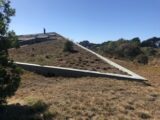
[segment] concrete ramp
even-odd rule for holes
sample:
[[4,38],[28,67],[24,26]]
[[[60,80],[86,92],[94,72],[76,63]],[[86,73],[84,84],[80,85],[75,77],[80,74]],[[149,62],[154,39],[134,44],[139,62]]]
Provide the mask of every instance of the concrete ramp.
[[96,53],[93,51],[77,43],[75,43],[76,45],[87,51],[96,56],[105,62],[118,69],[121,71],[125,72],[131,76],[137,79],[145,80],[147,79],[139,75],[124,67],[112,61],[107,58],[104,57],[97,53]]
[[143,81],[146,79],[142,79],[138,77],[131,76],[118,74],[106,73],[98,72],[94,71],[84,70],[69,68],[62,67],[50,66],[44,66],[36,64],[32,64],[19,62],[16,62],[14,63],[26,70],[34,72],[45,75],[50,76],[56,76],[73,77],[82,77],[86,76],[97,77],[106,77],[119,79],[128,80],[138,80]]

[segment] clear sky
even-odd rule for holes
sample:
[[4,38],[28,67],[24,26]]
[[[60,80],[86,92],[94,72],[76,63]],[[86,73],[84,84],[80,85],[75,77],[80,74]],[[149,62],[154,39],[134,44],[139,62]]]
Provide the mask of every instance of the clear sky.
[[47,32],[56,32],[75,41],[90,40],[88,41],[99,43],[108,40],[116,40],[122,38],[130,39],[134,37],[139,37],[143,40],[155,36],[160,37],[160,0],[12,0],[12,5],[16,10],[16,16],[12,18],[12,21],[10,27],[12,29],[18,34],[38,33],[42,32],[44,27],[46,28]]

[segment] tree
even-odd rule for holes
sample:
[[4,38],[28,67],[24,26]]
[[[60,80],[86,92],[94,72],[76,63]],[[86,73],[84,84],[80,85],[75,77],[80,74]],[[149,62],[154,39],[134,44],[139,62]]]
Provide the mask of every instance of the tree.
[[142,53],[141,52],[141,51],[139,47],[134,44],[132,44],[130,42],[123,44],[119,45],[119,50],[123,55],[123,57],[127,58],[132,60],[133,58]]
[[156,48],[160,48],[160,38],[154,37],[149,39],[148,39],[142,42],[141,45],[143,47],[149,47]]
[[81,41],[79,44],[85,47],[89,47],[90,46],[90,42],[87,40],[83,40],[85,41]]
[[17,38],[16,40],[15,34],[12,30],[10,33],[9,28],[9,24],[11,20],[10,17],[14,16],[15,12],[15,9],[11,8],[9,0],[0,0],[0,104],[4,103],[6,100],[6,98],[11,96],[14,95],[15,91],[18,89],[20,81],[20,72],[18,67],[14,64],[12,60],[9,59],[8,53],[8,49],[16,45]]
[[140,46],[141,42],[140,38],[136,37],[132,39],[131,42],[133,44],[137,46]]

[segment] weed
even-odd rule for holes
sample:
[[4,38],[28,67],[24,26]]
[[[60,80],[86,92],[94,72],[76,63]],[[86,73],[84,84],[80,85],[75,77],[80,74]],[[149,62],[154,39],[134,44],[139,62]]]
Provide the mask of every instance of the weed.
[[143,119],[147,119],[151,118],[151,114],[150,116],[149,112],[145,111],[141,111],[143,112],[139,112],[138,115],[139,117]]

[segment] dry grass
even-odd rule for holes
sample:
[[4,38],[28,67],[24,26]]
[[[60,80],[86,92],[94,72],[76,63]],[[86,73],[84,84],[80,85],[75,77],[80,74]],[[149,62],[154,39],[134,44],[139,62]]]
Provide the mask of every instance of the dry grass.
[[[79,78],[50,77],[46,77],[29,72],[25,72],[22,77],[22,82],[20,88],[12,98],[8,99],[8,102],[11,104],[16,103],[27,104],[29,100],[39,99],[44,101],[50,105],[49,112],[51,112],[53,116],[53,119],[62,120],[66,119],[71,120],[139,120],[143,119],[160,120],[160,66],[140,65],[134,64],[128,61],[113,60],[141,75],[148,79],[148,83],[144,83],[132,81],[125,81],[106,78],[85,77]],[[17,54],[15,59],[20,59],[24,60],[21,55],[25,54],[24,55],[25,59],[32,59],[25,57],[25,55],[30,55],[33,53],[30,51],[25,51],[29,49],[24,47],[24,49],[15,51],[13,55]],[[46,52],[43,47],[39,44],[43,49],[38,50],[34,45],[34,51],[41,51],[40,54],[45,56]],[[52,53],[53,49],[47,46],[48,53],[51,54],[53,58],[58,58],[53,56],[57,54]],[[89,57],[88,59],[91,60],[90,57],[94,59],[92,55],[90,56],[82,54],[84,58]],[[78,57],[73,57],[76,53],[74,55],[70,55],[69,59],[73,58],[75,62]],[[54,61],[48,63],[56,64],[60,62]],[[57,53],[64,57],[64,55],[59,53],[60,52],[58,49]],[[64,58],[61,63],[64,63]],[[100,63],[98,61],[95,65]],[[20,53],[19,57],[17,53]],[[66,63],[70,63],[68,60]],[[77,53],[79,54],[82,52]]]
[[96,71],[107,72],[114,73],[127,74],[123,72],[122,72],[106,63],[101,60],[95,56],[88,52],[82,49],[75,45],[74,48],[74,49],[79,52],[75,52],[73,53],[63,52],[64,44],[66,40],[62,38],[59,38],[59,39],[47,42],[40,43],[28,46],[24,46],[18,49],[12,49],[9,51],[10,55],[10,57],[14,59],[16,61],[23,62],[34,63],[44,65],[49,65],[54,66],[65,67],[81,69]]
[[150,64],[152,65],[144,65],[138,64],[128,61],[127,62],[125,61],[120,60],[116,59],[117,60],[113,59],[112,60],[127,68],[135,72],[136,73],[137,73],[142,76],[144,76],[147,80],[148,78],[149,83],[156,86],[160,86],[160,64],[157,63],[156,65]]
[[[148,75],[150,73],[152,79],[149,80],[150,85],[138,82],[130,81],[123,81],[105,78],[86,77],[80,78],[67,78],[59,77],[47,78],[43,76],[27,72],[22,76],[22,83],[20,88],[17,92],[15,96],[8,101],[19,101],[24,103],[30,99],[41,99],[47,103],[51,105],[49,111],[53,114],[54,118],[53,119],[61,120],[66,119],[75,120],[73,119],[80,120],[127,120],[136,119],[134,120],[143,119],[149,119],[160,120],[160,81],[158,80],[159,72],[158,74],[159,68],[154,70],[156,71],[152,71],[153,69],[148,66],[143,66],[136,68],[136,65],[130,64],[130,68],[132,65],[132,69],[135,69],[143,75],[148,78]],[[142,67],[149,72],[148,74],[146,73],[142,71]]]

